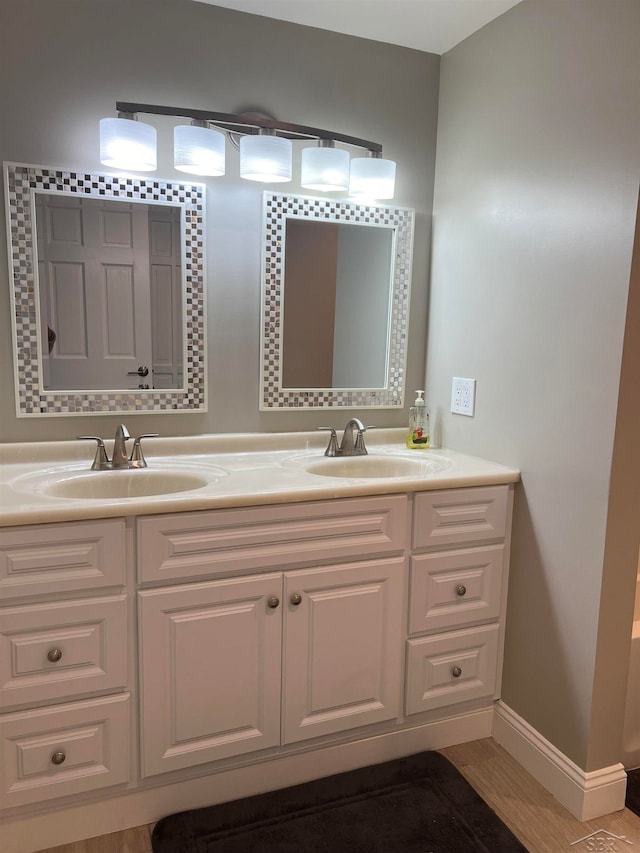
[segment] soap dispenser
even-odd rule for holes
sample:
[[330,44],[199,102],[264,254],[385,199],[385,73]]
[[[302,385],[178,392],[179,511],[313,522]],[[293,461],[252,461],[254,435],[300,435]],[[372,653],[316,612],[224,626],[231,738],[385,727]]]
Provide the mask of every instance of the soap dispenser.
[[409,411],[409,431],[406,440],[407,447],[413,449],[427,449],[430,445],[430,411],[429,407],[425,405],[423,390],[416,390],[416,398]]

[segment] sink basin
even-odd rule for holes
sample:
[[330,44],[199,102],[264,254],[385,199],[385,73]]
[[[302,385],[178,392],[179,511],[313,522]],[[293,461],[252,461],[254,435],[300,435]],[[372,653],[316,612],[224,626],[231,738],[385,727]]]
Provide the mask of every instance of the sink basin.
[[145,497],[176,494],[201,488],[216,481],[227,474],[221,469],[209,468],[206,474],[176,469],[158,469],[146,468],[102,471],[83,470],[49,471],[22,478],[16,485],[22,491],[53,497],[69,499],[102,500]]
[[44,489],[45,494],[54,497],[85,499],[103,499],[140,497],[178,493],[201,488],[207,484],[207,480],[196,475],[173,472],[131,469],[131,470],[96,472],[92,471],[53,483]]
[[415,459],[391,455],[385,456],[367,455],[351,457],[326,458],[305,467],[307,472],[318,475],[345,478],[389,478],[426,476],[448,468],[451,462],[443,457],[434,457]]

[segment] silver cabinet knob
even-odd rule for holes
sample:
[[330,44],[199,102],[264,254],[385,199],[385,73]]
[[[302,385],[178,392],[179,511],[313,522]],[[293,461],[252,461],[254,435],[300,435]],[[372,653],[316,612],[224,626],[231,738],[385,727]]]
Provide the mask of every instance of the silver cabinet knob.
[[291,605],[296,606],[297,606],[302,602],[302,598],[301,594],[297,593],[292,593],[289,600]]
[[456,588],[456,594],[461,597],[465,595],[467,591],[466,586],[462,585],[464,584],[459,584]]
[[47,658],[50,662],[55,663],[61,660],[63,655],[62,651],[58,648],[53,648],[47,653]]
[[51,757],[51,763],[57,766],[63,764],[66,758],[65,752],[60,751],[56,751]]
[[462,669],[458,666],[454,666],[451,671],[452,676],[455,678],[459,678],[462,674]]
[[272,596],[267,599],[267,604],[269,608],[274,609],[278,607],[280,603],[280,599],[276,596]]

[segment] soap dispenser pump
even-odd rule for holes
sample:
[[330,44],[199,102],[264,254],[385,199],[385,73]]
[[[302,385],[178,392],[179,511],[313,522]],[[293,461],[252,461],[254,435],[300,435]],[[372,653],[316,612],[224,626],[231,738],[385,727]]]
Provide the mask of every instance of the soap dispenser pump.
[[430,447],[430,411],[429,407],[425,405],[423,390],[416,390],[416,398],[409,411],[410,415],[409,420],[409,431],[406,440],[406,447],[413,449],[426,449]]

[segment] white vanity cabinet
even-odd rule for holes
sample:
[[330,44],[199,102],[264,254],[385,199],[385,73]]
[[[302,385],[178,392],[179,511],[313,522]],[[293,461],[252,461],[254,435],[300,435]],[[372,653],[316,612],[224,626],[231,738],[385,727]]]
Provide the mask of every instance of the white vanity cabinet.
[[29,526],[0,530],[0,731],[3,806],[18,806],[122,783],[129,780],[129,732],[130,696],[127,690],[128,657],[124,533],[124,520]]
[[416,495],[413,510],[409,635],[407,650],[406,713],[410,715],[458,703],[497,695],[508,564],[508,538],[510,525],[512,493],[506,485],[426,492]]
[[[147,776],[344,731],[397,718],[401,712],[406,572],[405,548],[407,516],[407,496],[392,496],[173,516],[139,519],[138,541],[141,578],[183,579],[181,584],[140,590],[139,595],[141,698],[143,775]],[[212,580],[185,583],[187,577],[206,576]]]
[[511,479],[505,483],[376,495],[338,495],[321,499],[136,515],[136,503],[128,504],[129,517],[0,528],[0,833],[8,829],[9,853],[23,853],[82,837],[146,823],[174,810],[189,809],[264,790],[424,750],[489,736],[500,685],[513,487]]

